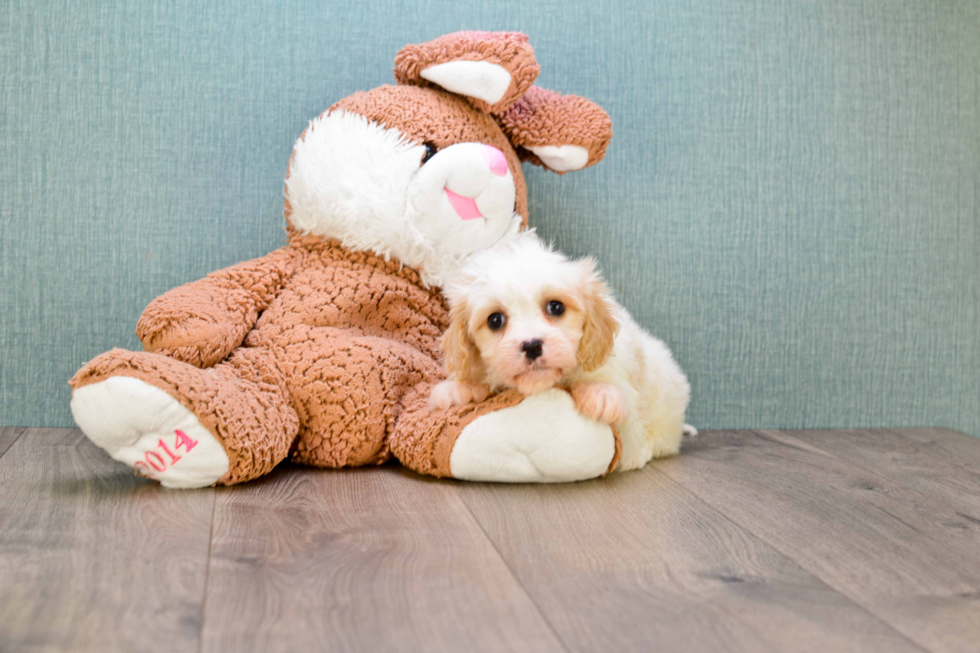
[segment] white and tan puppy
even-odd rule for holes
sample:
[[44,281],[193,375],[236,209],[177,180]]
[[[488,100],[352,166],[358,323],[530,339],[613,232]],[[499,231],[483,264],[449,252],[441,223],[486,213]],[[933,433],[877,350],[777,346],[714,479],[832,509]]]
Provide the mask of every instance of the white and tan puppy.
[[484,399],[489,393],[512,387],[529,396],[557,386],[569,389],[580,412],[593,419],[616,427],[622,446],[621,471],[640,468],[652,458],[677,454],[683,435],[697,432],[683,422],[690,395],[689,383],[664,343],[647,333],[612,299],[591,258],[573,261],[544,244],[536,235],[528,231],[469,257],[448,280],[443,289],[451,307],[451,324],[442,341],[449,379],[432,389],[430,408],[437,409]]

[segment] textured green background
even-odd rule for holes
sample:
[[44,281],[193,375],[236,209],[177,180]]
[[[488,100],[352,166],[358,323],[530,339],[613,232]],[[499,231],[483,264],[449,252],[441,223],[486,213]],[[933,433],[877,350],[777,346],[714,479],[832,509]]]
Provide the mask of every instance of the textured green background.
[[588,95],[610,111],[617,131],[605,163],[564,179],[529,168],[532,222],[571,254],[595,253],[629,309],[674,349],[695,388],[690,421],[700,427],[794,427],[946,425],[980,436],[980,212],[980,4],[974,0],[657,0],[636,3],[496,2],[279,2],[271,4],[220,2],[3,2],[0,8],[0,232],[2,239],[0,424],[69,425],[67,378],[85,361],[112,346],[139,347],[133,331],[140,310],[157,294],[218,268],[264,253],[282,244],[282,178],[292,143],[312,116],[348,93],[391,81],[391,59],[400,46],[463,28],[523,30],[533,38],[546,87]]

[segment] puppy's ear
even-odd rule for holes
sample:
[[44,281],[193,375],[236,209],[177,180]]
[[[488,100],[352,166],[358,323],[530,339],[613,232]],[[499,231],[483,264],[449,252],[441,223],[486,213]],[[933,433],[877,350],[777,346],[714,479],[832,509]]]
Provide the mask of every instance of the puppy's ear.
[[577,263],[581,266],[582,278],[580,289],[584,306],[584,319],[583,332],[577,354],[579,363],[585,371],[592,371],[602,366],[612,351],[620,325],[614,314],[613,305],[609,297],[608,289],[596,270],[596,261],[591,258],[584,258]]
[[441,346],[445,356],[444,361],[447,371],[457,380],[461,382],[477,382],[481,380],[482,363],[479,351],[469,333],[469,327],[470,311],[465,301],[461,301],[452,307],[450,314],[450,323],[449,327],[442,337]]

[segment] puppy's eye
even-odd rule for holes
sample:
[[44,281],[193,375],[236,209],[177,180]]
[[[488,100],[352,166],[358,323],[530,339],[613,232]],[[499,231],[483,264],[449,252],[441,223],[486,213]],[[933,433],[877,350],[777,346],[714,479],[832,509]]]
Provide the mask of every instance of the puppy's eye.
[[437,150],[436,146],[430,142],[425,142],[424,144],[425,152],[421,160],[420,166],[425,164],[429,160],[436,154]]
[[492,331],[496,331],[503,327],[506,322],[506,318],[504,314],[500,312],[496,312],[487,317],[487,325]]
[[553,300],[548,302],[546,306],[546,311],[548,315],[558,317],[564,314],[565,310],[565,305],[561,301]]

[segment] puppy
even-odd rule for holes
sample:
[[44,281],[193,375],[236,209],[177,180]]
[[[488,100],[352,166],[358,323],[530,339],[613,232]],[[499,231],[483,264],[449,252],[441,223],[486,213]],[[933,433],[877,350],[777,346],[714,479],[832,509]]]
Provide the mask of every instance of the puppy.
[[689,383],[664,343],[647,333],[612,299],[591,258],[573,261],[545,245],[530,231],[497,246],[471,255],[442,288],[450,304],[451,325],[441,340],[449,379],[434,387],[429,402],[433,410],[484,399],[490,393],[511,387],[528,396],[558,386],[568,389],[582,414],[617,428],[622,446],[621,471],[643,467],[651,458],[677,454],[684,433],[697,433],[683,421],[690,394]]

